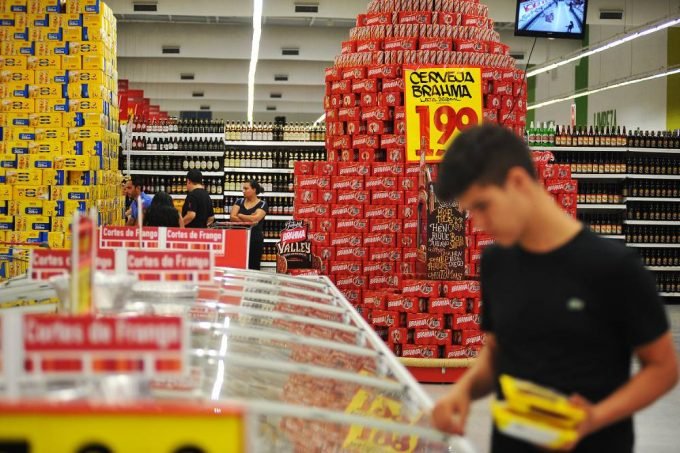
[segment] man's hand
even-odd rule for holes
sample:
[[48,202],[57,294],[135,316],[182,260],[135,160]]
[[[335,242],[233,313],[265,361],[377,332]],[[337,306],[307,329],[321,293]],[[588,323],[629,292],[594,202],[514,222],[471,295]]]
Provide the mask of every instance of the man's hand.
[[458,384],[454,386],[450,393],[438,401],[433,410],[432,415],[434,425],[438,430],[458,435],[464,435],[465,427],[471,401],[471,396],[468,390]]
[[556,450],[557,451],[562,451],[567,452],[571,451],[586,437],[599,429],[597,425],[595,413],[595,406],[589,401],[577,394],[575,394],[570,397],[570,403],[575,406],[583,410],[585,413],[584,419],[577,428],[577,432],[578,436],[576,440]]

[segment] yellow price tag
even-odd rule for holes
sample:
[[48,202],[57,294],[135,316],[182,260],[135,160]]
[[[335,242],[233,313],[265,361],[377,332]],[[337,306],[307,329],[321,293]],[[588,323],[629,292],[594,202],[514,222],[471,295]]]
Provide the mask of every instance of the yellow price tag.
[[[414,451],[418,443],[418,438],[404,433],[386,432],[371,428],[358,425],[352,425],[343,444],[343,450],[369,452],[373,451],[403,453],[410,453]],[[360,389],[349,404],[345,412],[355,415],[364,416],[405,423],[405,417],[402,413],[402,402],[379,395],[375,396],[362,389]]]
[[451,68],[426,67],[415,69],[405,69],[405,104],[406,112],[407,162],[419,162],[421,153],[424,152],[426,162],[431,163],[441,162],[444,154],[456,137],[467,128],[481,124],[483,117],[483,102],[481,72],[481,68]]

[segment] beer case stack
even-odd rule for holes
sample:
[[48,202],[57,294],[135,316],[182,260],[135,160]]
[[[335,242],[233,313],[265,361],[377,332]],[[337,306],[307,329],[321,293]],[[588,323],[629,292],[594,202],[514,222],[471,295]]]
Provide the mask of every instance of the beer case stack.
[[118,224],[124,206],[117,163],[119,143],[116,50],[116,20],[111,10],[98,0],[68,0],[63,4],[58,0],[0,0],[0,229],[5,243],[47,243],[54,248],[67,248],[71,246],[70,225],[75,211],[85,212],[93,207],[98,210],[100,224]]
[[[405,162],[406,131],[403,72],[408,65],[480,67],[483,71],[484,121],[503,125],[523,136],[526,119],[526,86],[523,72],[517,69],[506,45],[500,43],[486,6],[474,1],[407,0],[373,0],[366,14],[360,14],[333,67],[326,69],[326,94],[325,98],[327,162],[298,162],[295,166],[295,219],[308,221],[315,263],[357,308],[399,355],[407,357],[459,358],[474,356],[483,340],[479,327],[479,308],[481,304],[477,282],[428,282],[416,273],[418,220],[418,197],[419,165]],[[466,274],[477,276],[482,247],[494,240],[474,229],[469,222],[467,234]],[[456,293],[448,288],[464,288]]]

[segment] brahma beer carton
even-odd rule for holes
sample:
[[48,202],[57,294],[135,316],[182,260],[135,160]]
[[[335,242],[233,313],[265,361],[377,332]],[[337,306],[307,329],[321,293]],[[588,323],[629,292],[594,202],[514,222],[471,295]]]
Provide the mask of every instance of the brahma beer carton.
[[276,244],[277,250],[277,273],[281,273],[285,274],[292,270],[309,269],[313,269],[313,263],[311,247],[311,243],[308,239],[307,224],[303,221],[288,221],[280,236],[281,240]]

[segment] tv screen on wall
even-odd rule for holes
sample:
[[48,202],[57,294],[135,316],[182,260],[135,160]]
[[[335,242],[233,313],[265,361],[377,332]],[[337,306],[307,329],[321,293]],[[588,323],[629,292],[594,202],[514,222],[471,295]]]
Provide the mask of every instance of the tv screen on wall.
[[587,0],[518,0],[516,12],[515,35],[523,36],[580,39],[584,37],[588,3]]

